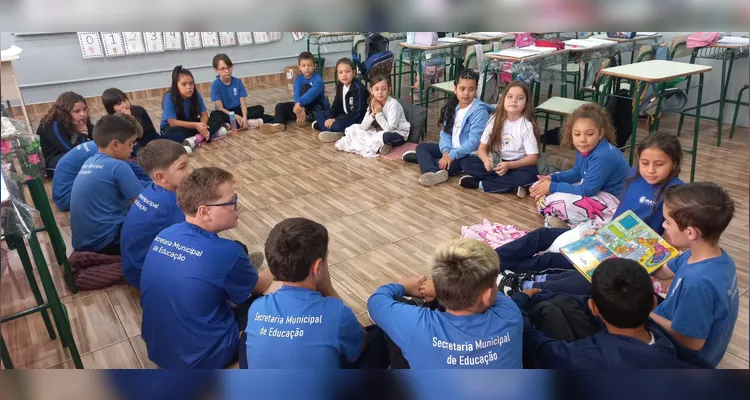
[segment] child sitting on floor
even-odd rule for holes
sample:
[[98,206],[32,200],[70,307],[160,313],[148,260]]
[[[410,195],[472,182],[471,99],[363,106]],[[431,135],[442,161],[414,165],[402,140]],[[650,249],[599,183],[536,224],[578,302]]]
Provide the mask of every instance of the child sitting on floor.
[[86,100],[79,94],[72,92],[65,92],[59,95],[55,103],[41,120],[36,132],[40,137],[40,141],[48,175],[52,177],[58,163],[62,156],[81,143],[91,140],[91,133],[93,128],[88,111]]
[[538,130],[528,86],[522,81],[514,81],[506,87],[499,101],[496,112],[489,120],[481,137],[477,157],[467,157],[460,163],[465,174],[459,181],[459,185],[465,188],[482,190],[489,193],[504,193],[516,191],[519,197],[526,197],[527,187],[535,182],[538,174],[537,163],[539,152]]
[[138,155],[138,162],[141,166],[151,177],[153,182],[142,191],[132,205],[123,223],[121,238],[121,249],[123,273],[128,284],[139,289],[141,273],[144,259],[154,238],[164,229],[178,223],[185,221],[185,216],[177,204],[175,191],[192,170],[189,164],[187,152],[183,146],[173,141],[159,139],[149,143]]
[[[384,368],[388,367],[388,355],[383,332],[374,326],[363,329],[351,308],[346,305],[333,287],[328,269],[328,233],[324,225],[302,218],[290,218],[279,223],[271,230],[265,245],[265,252],[271,272],[283,285],[274,293],[256,300],[250,307],[246,332],[247,364],[248,368],[323,369],[337,369],[343,367]],[[284,319],[283,326],[276,319],[280,316]],[[373,343],[375,337],[380,339]]]
[[442,126],[439,143],[420,143],[414,151],[406,151],[401,158],[405,161],[418,163],[422,174],[419,179],[419,183],[424,186],[433,186],[447,181],[450,176],[458,175],[463,172],[462,163],[464,158],[477,150],[483,130],[486,128],[490,107],[476,97],[476,93],[480,74],[470,69],[464,69],[454,81],[455,89],[454,94],[446,103],[441,110],[438,124]]
[[259,128],[265,132],[270,132],[269,127],[263,127],[264,122],[273,122],[273,116],[265,115],[263,106],[259,105],[247,106],[246,100],[247,92],[241,80],[232,76],[233,68],[233,64],[230,58],[226,54],[220,53],[213,57],[212,63],[214,70],[217,74],[216,79],[212,82],[210,90],[211,99],[215,104],[215,110],[210,113],[212,117],[215,113],[220,117],[225,125],[230,123],[230,112],[234,112],[238,129]]
[[341,58],[336,65],[336,73],[337,79],[335,96],[332,106],[326,111],[319,111],[315,113],[315,121],[312,125],[313,129],[321,131],[318,137],[323,142],[336,142],[344,136],[344,131],[350,126],[361,122],[367,110],[367,89],[355,76],[356,68],[352,60],[348,58]]
[[326,96],[323,78],[314,71],[315,67],[315,57],[308,51],[304,51],[298,55],[298,66],[300,73],[295,77],[293,85],[294,97],[292,102],[288,102],[278,103],[275,108],[274,123],[269,125],[275,129],[281,131],[285,130],[285,124],[292,120],[296,120],[297,126],[302,126],[309,122],[314,122],[316,113],[322,111],[327,111],[329,108],[329,102]]
[[227,135],[227,130],[223,125],[223,119],[218,115],[209,118],[205,104],[201,95],[196,89],[192,73],[188,70],[179,65],[173,69],[171,89],[163,96],[162,117],[160,126],[162,138],[180,142],[191,149],[188,153],[191,153],[196,146],[204,141],[208,141],[215,137],[221,137]]
[[[62,156],[56,166],[52,184],[52,200],[60,211],[70,211],[70,200],[73,184],[84,163],[92,156],[98,153],[98,147],[94,141],[87,141],[80,144]],[[144,187],[151,184],[151,178],[141,168],[135,161],[127,160],[128,165]],[[117,113],[116,115],[121,117],[127,115],[125,118],[126,122],[141,126],[134,118],[128,118],[130,115]]]
[[[389,339],[400,349],[411,368],[419,369],[432,368],[488,368],[493,369],[522,367],[522,320],[520,312],[510,299],[499,292],[496,283],[498,258],[492,248],[482,242],[470,239],[457,239],[441,246],[437,251],[431,264],[432,283],[430,293],[424,292],[420,289],[426,281],[424,277],[413,277],[380,287],[368,300],[368,312],[373,321],[384,330]],[[442,311],[402,303],[394,298],[403,296],[421,297],[426,296],[435,298],[446,310]]]
[[597,104],[592,103],[583,105],[570,114],[564,122],[562,144],[576,150],[575,164],[571,170],[538,177],[539,181],[532,186],[531,193],[536,199],[539,213],[545,217],[545,227],[564,228],[575,226],[585,221],[589,221],[600,226],[610,221],[619,203],[618,198],[624,187],[629,168],[627,160],[615,145],[615,134],[608,113]]
[[254,296],[269,293],[278,287],[269,271],[256,272],[263,258],[253,264],[240,243],[217,236],[221,232],[236,227],[239,214],[238,198],[234,188],[232,174],[219,168],[208,167],[194,170],[177,189],[177,203],[185,215],[186,222],[176,224],[160,232],[151,244],[144,260],[141,278],[142,335],[147,347],[149,359],[163,368],[175,369],[198,368],[210,369],[223,368],[239,357],[241,351],[240,336],[245,327],[248,307]]
[[102,94],[102,102],[106,111],[110,115],[120,113],[132,115],[136,118],[142,127],[143,131],[143,135],[137,140],[133,151],[132,156],[135,157],[138,151],[147,145],[150,141],[155,140],[161,137],[156,131],[149,115],[143,107],[131,104],[125,93],[116,88],[108,88]]
[[405,116],[403,108],[399,102],[390,96],[390,78],[386,76],[374,76],[370,83],[370,90],[371,96],[366,114],[361,123],[352,125],[345,130],[346,135],[335,143],[337,150],[358,153],[366,157],[376,157],[378,153],[383,154],[389,153],[393,146],[404,144],[409,135],[410,125]]
[[734,212],[734,203],[725,190],[716,183],[698,182],[669,188],[665,194],[663,211],[665,235],[673,246],[687,250],[654,273],[653,277],[662,281],[662,286],[669,288],[665,299],[650,315],[682,344],[695,351],[712,366],[717,366],[722,359],[732,336],[739,309],[739,296],[735,263],[719,245],[720,238],[732,219]]
[[[554,241],[569,230],[562,228],[539,228],[521,238],[506,244],[496,249],[502,266],[500,287],[508,296],[513,291],[532,288],[537,288],[547,291],[580,295],[588,294],[591,286],[590,282],[574,268],[567,258],[558,252],[547,251]],[[637,149],[637,168],[632,168],[626,181],[626,187],[613,218],[617,217],[628,210],[632,211],[660,236],[664,233],[662,209],[665,189],[683,183],[679,178],[683,156],[680,140],[676,136],[665,133],[655,133],[646,138]],[[561,269],[563,271],[552,273],[539,273],[549,270]],[[583,234],[594,234],[593,230]],[[536,253],[546,251],[541,254]]]
[[143,189],[143,186],[126,162],[130,156],[134,142],[142,132],[140,125],[133,116],[121,114],[120,116],[108,115],[101,118],[94,128],[93,136],[99,152],[86,160],[74,181],[70,198],[70,215],[73,250],[86,251],[110,255],[120,255],[120,232],[130,204]]
[[[521,311],[524,319],[523,350],[526,367],[557,369],[631,369],[656,368],[662,369],[693,368],[710,368],[696,353],[679,344],[663,327],[648,318],[657,303],[649,275],[641,265],[629,259],[609,259],[602,262],[595,270],[592,279],[591,296],[579,296],[557,295],[536,289],[528,289],[513,295],[513,299]],[[529,317],[529,310],[551,300],[557,305],[560,313],[537,311],[538,327],[534,326]],[[589,329],[599,330],[591,336],[572,338]]]

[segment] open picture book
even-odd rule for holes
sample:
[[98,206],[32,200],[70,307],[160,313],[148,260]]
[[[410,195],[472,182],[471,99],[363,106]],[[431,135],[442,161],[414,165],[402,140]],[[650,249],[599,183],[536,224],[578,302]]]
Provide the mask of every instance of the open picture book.
[[651,274],[664,265],[679,254],[678,250],[669,244],[631,211],[629,210],[602,227],[593,235],[585,237],[560,248],[560,251],[590,282],[594,271],[601,262],[610,258],[624,258],[636,261],[640,264]]

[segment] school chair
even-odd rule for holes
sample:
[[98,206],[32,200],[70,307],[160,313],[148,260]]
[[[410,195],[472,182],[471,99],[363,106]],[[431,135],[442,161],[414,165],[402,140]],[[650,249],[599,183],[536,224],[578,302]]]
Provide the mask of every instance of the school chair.
[[735,110],[731,126],[730,133],[730,139],[734,138],[733,137],[739,110],[740,105],[748,106],[750,104],[750,100],[747,102],[741,102],[741,99],[744,92],[750,88],[750,85],[746,84],[740,89],[735,105]]
[[[603,75],[600,72],[604,69],[613,66],[617,62],[612,58],[604,59],[598,68],[591,86],[582,87],[579,93],[580,99],[585,101],[586,99],[591,98],[593,102],[598,102],[601,106],[605,102],[606,96],[602,95],[609,92],[610,86],[612,85],[612,81],[611,77]],[[621,83],[621,88],[629,90],[630,86],[629,83]]]
[[[0,317],[0,324],[4,323],[39,312],[49,335],[50,339],[56,339],[56,334],[52,322],[49,317],[48,310],[51,312],[62,346],[68,349],[76,368],[82,369],[83,365],[72,331],[67,311],[60,300],[37,236],[37,229],[33,229],[26,238],[44,291],[43,298],[34,274],[32,265],[24,241],[24,236],[19,233],[5,233],[2,238],[7,242],[9,248],[17,250],[18,255],[25,272],[37,305],[31,308],[8,315]],[[5,368],[13,368],[13,364],[4,342],[0,351]]]
[[582,105],[589,103],[590,102],[585,101],[555,96],[549,98],[544,102],[535,108],[535,115],[541,114],[545,115],[545,122],[542,141],[543,143],[542,152],[546,154],[547,134],[548,126],[550,115],[556,116],[558,121],[562,122],[566,117]]
[[[425,98],[425,107],[428,108],[429,103],[438,101],[447,100],[455,91],[455,86],[453,81],[448,80],[432,84],[426,87]],[[464,59],[463,68],[468,68],[477,71],[478,69],[477,58],[475,46],[467,46],[466,49]],[[445,96],[431,100],[430,99],[430,91],[445,93]],[[491,42],[481,46],[484,53],[492,51],[492,46]],[[477,72],[481,74],[481,70]]]

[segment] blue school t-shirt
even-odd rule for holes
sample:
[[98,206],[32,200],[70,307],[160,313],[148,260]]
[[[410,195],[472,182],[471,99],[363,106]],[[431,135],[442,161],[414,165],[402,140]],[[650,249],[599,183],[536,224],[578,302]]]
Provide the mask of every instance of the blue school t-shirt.
[[246,343],[248,368],[329,369],[341,368],[342,360],[350,363],[357,360],[363,347],[365,333],[354,313],[341,299],[330,297],[323,297],[319,292],[291,286],[283,286],[274,293],[262,297],[254,301],[248,312],[247,338]]
[[141,192],[131,206],[123,224],[121,239],[122,266],[126,281],[135,288],[140,288],[140,279],[143,262],[152,242],[159,232],[166,228],[178,223],[185,221],[185,216],[177,204],[176,193],[152,183]]
[[[163,129],[169,126],[168,119],[177,119],[177,113],[170,92],[168,92],[163,96],[162,117],[160,125],[160,129]],[[190,99],[183,99],[184,114],[190,123],[195,121],[190,120],[191,112]],[[199,113],[205,112],[207,109],[200,93],[199,92],[195,92],[198,97]]]
[[495,369],[522,369],[522,352],[523,324],[521,312],[511,299],[499,292],[492,307],[483,313],[464,316],[457,316],[449,313],[397,302],[393,297],[406,295],[403,285],[393,283],[382,286],[368,299],[368,311],[371,318],[400,348],[412,369],[459,369],[472,368]]
[[686,336],[706,340],[703,348],[696,353],[715,367],[722,359],[732,336],[734,326],[738,316],[739,306],[739,296],[735,263],[723,249],[721,256],[695,263],[687,263],[692,253],[688,250],[676,258],[669,261],[667,265],[675,274],[665,300],[655,308],[655,313],[671,321],[671,326],[674,331]]
[[241,80],[233,76],[229,85],[224,84],[217,74],[216,79],[212,82],[210,90],[211,97],[211,101],[221,100],[223,108],[230,110],[241,106],[240,100],[248,95]]
[[[685,184],[677,177],[673,178],[662,190],[658,185],[651,185],[641,176],[635,177],[636,172],[635,168],[631,168],[628,177],[625,192],[613,217],[613,219],[617,217],[626,211],[631,210],[658,234],[663,235],[664,230],[663,225],[664,219],[662,209],[663,205],[664,191],[672,186]],[[658,194],[660,199],[655,202],[654,198]],[[657,189],[662,192],[657,193]]]
[[127,215],[131,200],[135,198],[144,188],[127,162],[116,159],[102,153],[97,153],[86,160],[74,181],[70,198],[70,215],[72,235],[72,245],[75,250],[98,252],[115,240],[122,223]]
[[[86,160],[93,155],[98,153],[98,148],[93,141],[88,141],[78,145],[72,149],[62,157],[56,166],[53,178],[52,194],[53,200],[60,211],[70,211],[70,198],[74,180]],[[128,164],[136,176],[144,187],[149,185],[152,181],[136,162],[128,161]]]
[[144,260],[141,279],[142,336],[147,346],[149,359],[163,368],[177,369],[188,368],[224,368],[236,353],[239,342],[239,328],[233,313],[232,303],[241,304],[249,298],[258,280],[258,275],[240,244],[217,235],[187,222],[182,222],[165,229],[156,236]]

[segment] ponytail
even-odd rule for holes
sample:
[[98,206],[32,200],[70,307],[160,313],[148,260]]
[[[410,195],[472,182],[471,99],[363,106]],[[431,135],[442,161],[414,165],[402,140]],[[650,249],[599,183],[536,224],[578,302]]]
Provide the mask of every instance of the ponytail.
[[[440,112],[440,116],[438,121],[438,125],[451,130],[455,122],[456,108],[460,102],[455,94],[448,99],[446,103],[442,108]],[[479,75],[478,73],[470,69],[463,69],[454,82],[454,86],[457,86],[461,79],[470,80],[474,80],[476,85],[478,85]]]

